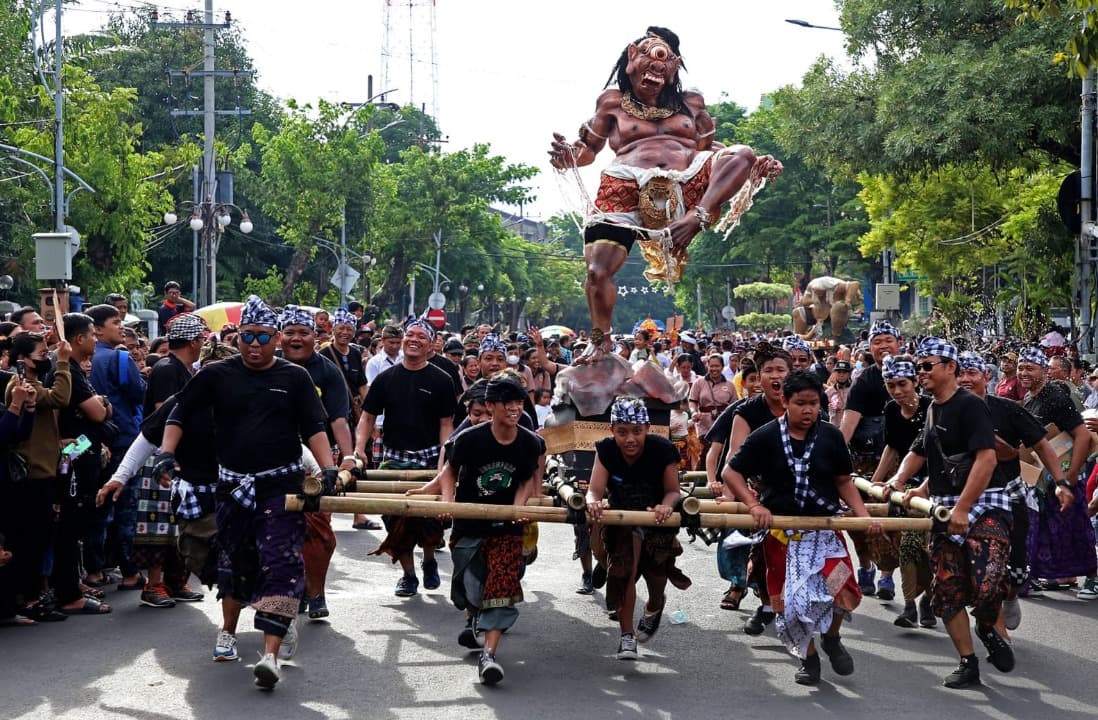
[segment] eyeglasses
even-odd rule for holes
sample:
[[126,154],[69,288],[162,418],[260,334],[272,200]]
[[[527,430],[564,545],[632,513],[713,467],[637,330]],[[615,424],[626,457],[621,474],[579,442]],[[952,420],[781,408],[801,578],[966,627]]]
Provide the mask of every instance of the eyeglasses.
[[250,345],[253,341],[258,342],[259,345],[264,346],[270,343],[273,338],[273,334],[266,332],[259,333],[247,332],[243,332],[239,334],[240,340],[245,344]]
[[928,373],[933,371],[933,368],[937,365],[941,365],[950,362],[947,360],[941,360],[937,361],[924,361],[917,364],[916,366],[918,370]]

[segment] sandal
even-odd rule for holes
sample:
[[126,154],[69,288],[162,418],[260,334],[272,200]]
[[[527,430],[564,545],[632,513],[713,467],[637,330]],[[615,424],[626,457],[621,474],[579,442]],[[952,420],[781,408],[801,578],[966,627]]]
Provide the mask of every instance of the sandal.
[[720,608],[726,610],[738,610],[746,589],[740,586],[733,585],[728,589],[720,602]]
[[105,592],[97,587],[85,584],[82,583],[79,588],[83,596],[99,600],[103,600],[106,596]]
[[111,613],[112,609],[109,605],[93,598],[83,598],[84,602],[79,608],[58,608],[59,612],[68,615],[80,615],[84,614],[91,615],[99,615]]
[[139,574],[137,580],[132,583],[119,582],[116,590],[123,591],[143,590],[148,582],[147,578],[143,574]]

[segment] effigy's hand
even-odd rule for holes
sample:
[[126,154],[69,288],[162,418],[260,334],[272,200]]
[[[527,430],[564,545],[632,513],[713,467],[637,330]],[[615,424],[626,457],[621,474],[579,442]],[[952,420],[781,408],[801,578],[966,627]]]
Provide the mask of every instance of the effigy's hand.
[[550,152],[550,163],[554,168],[562,170],[576,166],[575,157],[576,151],[574,145],[568,141],[564,136],[558,133],[554,133]]

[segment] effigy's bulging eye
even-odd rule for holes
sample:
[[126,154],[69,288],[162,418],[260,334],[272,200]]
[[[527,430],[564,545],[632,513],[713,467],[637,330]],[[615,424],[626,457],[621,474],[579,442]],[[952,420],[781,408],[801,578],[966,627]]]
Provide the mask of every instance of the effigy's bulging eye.
[[665,46],[656,44],[652,46],[648,51],[648,55],[655,60],[664,61],[668,60],[670,57],[670,50]]

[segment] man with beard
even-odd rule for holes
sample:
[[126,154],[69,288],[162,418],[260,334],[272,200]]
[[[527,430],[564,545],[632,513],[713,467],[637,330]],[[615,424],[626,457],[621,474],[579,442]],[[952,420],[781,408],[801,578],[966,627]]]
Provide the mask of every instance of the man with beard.
[[[1049,581],[1035,586],[1040,588],[1060,589],[1059,580],[1074,582],[1076,577],[1086,575],[1086,581],[1078,593],[1079,599],[1098,600],[1098,564],[1096,560],[1094,530],[1088,519],[1084,477],[1081,472],[1090,451],[1091,436],[1068,394],[1049,379],[1049,360],[1041,348],[1031,347],[1022,352],[1018,369],[1021,384],[1027,392],[1022,405],[1045,425],[1054,424],[1058,430],[1070,434],[1074,445],[1067,471],[1060,475],[1061,465],[1045,466],[1053,476],[1056,497],[1063,503],[1070,496],[1070,504],[1062,511],[1056,502],[1045,502],[1041,511],[1030,511],[1029,562],[1032,577]],[[1049,487],[1045,482],[1040,488],[1047,496]]]
[[[427,360],[430,345],[434,338],[434,329],[424,321],[414,319],[404,330],[402,362],[378,375],[368,392],[356,434],[355,454],[363,458],[378,416],[384,413],[386,421],[380,467],[391,469],[423,469],[439,467],[441,448],[452,433],[456,399],[454,386],[449,376]],[[396,584],[395,593],[398,597],[409,597],[418,593],[419,581],[415,571],[413,553],[416,544],[423,548],[424,589],[436,589],[442,584],[434,554],[443,537],[441,524],[433,519],[392,516],[382,516],[389,534],[374,554],[386,553],[402,566],[403,574]]]
[[[782,171],[782,165],[769,156],[759,158],[746,146],[723,147],[714,142],[715,126],[700,93],[683,92],[678,70],[683,66],[677,35],[664,27],[649,27],[644,36],[625,47],[606,85],[616,81],[618,88],[604,90],[597,100],[594,115],[580,127],[577,141],[571,142],[555,132],[550,152],[551,164],[560,171],[589,166],[607,143],[616,156],[612,165],[603,172],[593,214],[587,221],[584,253],[587,266],[586,291],[592,323],[590,353],[609,353],[611,345],[611,321],[617,293],[613,278],[622,267],[635,240],[640,239],[643,252],[651,267],[648,278],[678,281],[682,266],[666,267],[667,255],[685,263],[687,247],[696,235],[719,220],[721,206],[746,187],[748,194]],[[743,198],[743,206],[749,205],[749,195]]]
[[[871,475],[879,464],[884,448],[884,408],[890,399],[881,371],[881,364],[885,356],[900,354],[900,332],[888,322],[882,321],[874,324],[869,332],[869,347],[873,362],[858,375],[850,390],[840,429],[851,450],[856,472]],[[887,601],[895,596],[893,573],[899,564],[899,533],[892,532],[882,534],[872,541],[862,533],[850,533],[859,560],[858,583],[863,594]],[[875,583],[875,562],[881,573],[880,583]]]
[[[315,351],[316,331],[313,318],[307,310],[291,304],[285,307],[279,318],[282,357],[307,371],[324,406],[326,416],[329,452],[315,460],[323,466],[333,464],[337,457],[341,458],[340,470],[350,470],[355,467],[354,448],[348,419],[350,415],[350,398],[347,385],[338,367],[332,362]],[[336,537],[331,526],[331,513],[318,512],[305,512],[306,532],[302,552],[305,569],[305,590],[302,602],[310,619],[316,620],[328,617],[329,613],[324,594],[327,571],[336,546]],[[292,639],[296,641],[296,627],[292,627]],[[293,653],[288,649],[283,659]],[[340,327],[347,328],[344,322]]]
[[176,397],[177,403],[165,429],[156,474],[170,476],[177,468],[174,454],[187,425],[211,410],[217,431],[215,449],[220,468],[216,498],[219,557],[218,595],[222,600],[223,623],[213,653],[214,661],[236,660],[236,629],[241,609],[246,602],[256,610],[255,625],[264,635],[264,651],[254,669],[255,683],[268,690],[281,680],[277,659],[281,644],[296,616],[304,588],[301,551],[305,535],[305,520],[302,514],[285,510],[285,495],[301,493],[304,470],[301,448],[303,440],[323,467],[324,485],[328,493],[335,489],[338,469],[324,458],[330,457],[324,408],[306,370],[274,355],[279,339],[277,315],[257,296],[251,295],[242,309],[239,338],[240,356],[212,364],[197,373]]

